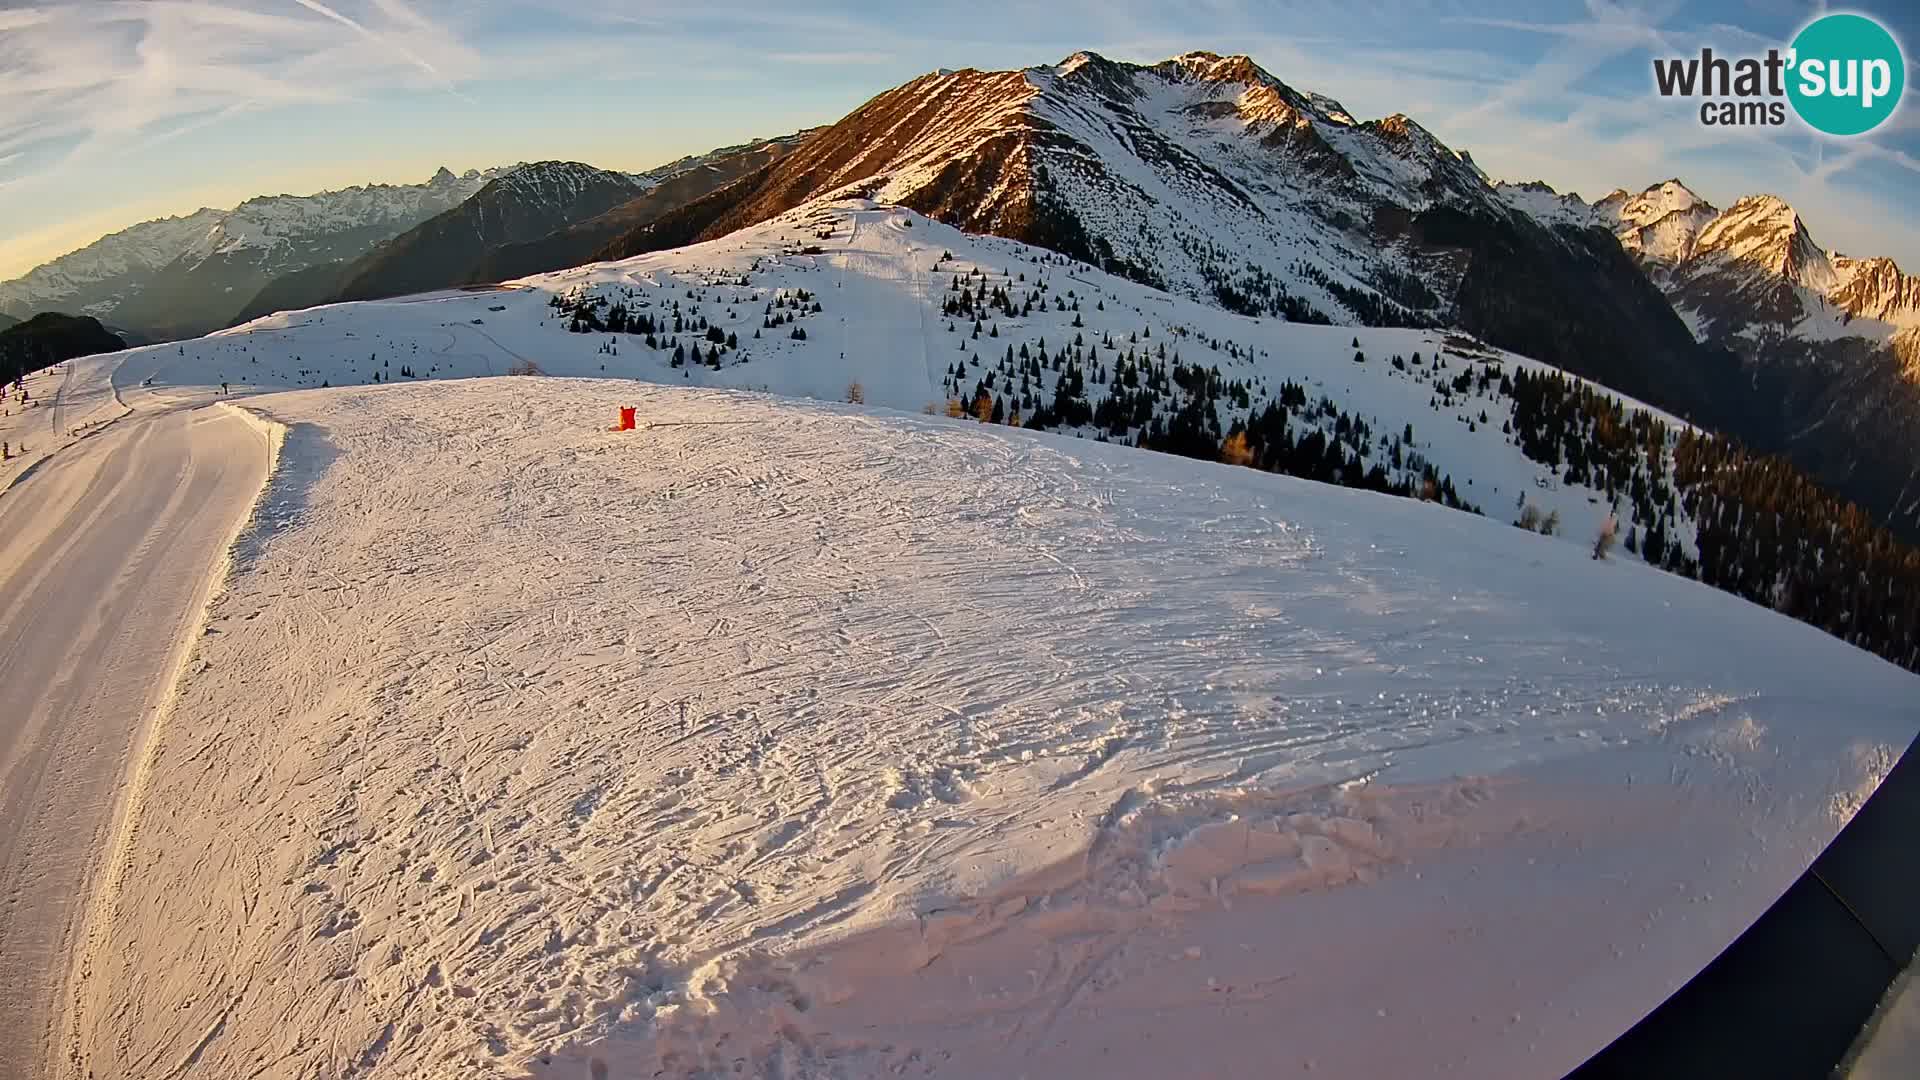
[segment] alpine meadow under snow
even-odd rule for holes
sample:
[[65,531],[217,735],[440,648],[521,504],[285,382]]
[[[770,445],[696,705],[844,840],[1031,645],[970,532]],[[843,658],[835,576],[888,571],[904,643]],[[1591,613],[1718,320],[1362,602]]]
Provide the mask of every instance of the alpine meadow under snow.
[[[855,200],[814,204],[708,243],[476,290],[286,312],[211,337],[76,361],[67,375],[94,415],[203,405],[219,388],[276,393],[229,405],[274,427],[278,461],[147,755],[115,889],[62,1031],[61,1058],[95,1075],[784,1076],[1549,1075],[1579,1063],[1697,971],[1804,870],[1920,729],[1913,675],[1807,626],[1630,558],[1589,555],[1614,487],[1624,534],[1654,525],[1691,552],[1685,507],[1654,493],[1690,428],[1624,401],[1619,423],[1661,436],[1631,463],[1545,463],[1528,456],[1527,387],[1552,370],[1446,331],[1318,327],[1222,313],[1008,240],[970,236],[910,212]],[[1311,446],[1341,487],[1119,445],[1240,431],[1250,456]],[[1511,527],[1525,503],[1561,522],[1558,539]],[[1047,414],[1051,432],[990,423],[995,410]],[[609,431],[621,406],[638,409],[637,430]],[[1286,438],[1256,422],[1272,406]]]

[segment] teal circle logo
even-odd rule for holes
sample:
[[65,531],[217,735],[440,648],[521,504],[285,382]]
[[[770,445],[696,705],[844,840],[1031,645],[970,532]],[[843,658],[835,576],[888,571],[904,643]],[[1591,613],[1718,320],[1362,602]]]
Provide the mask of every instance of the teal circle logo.
[[1793,40],[1787,94],[1799,116],[1814,129],[1830,135],[1851,136],[1872,130],[1891,116],[1904,91],[1904,61],[1898,44],[1890,33],[1873,19],[1854,14],[1829,14],[1808,24]]

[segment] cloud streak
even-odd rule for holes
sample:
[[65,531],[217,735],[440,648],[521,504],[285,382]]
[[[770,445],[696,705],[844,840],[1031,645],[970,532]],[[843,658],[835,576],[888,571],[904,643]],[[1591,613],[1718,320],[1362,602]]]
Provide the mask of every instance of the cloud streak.
[[477,67],[475,55],[399,0],[377,0],[364,12],[346,13],[315,0],[302,0],[268,9],[223,2],[189,3],[178,0],[112,1],[0,10],[0,148],[13,152],[0,166],[0,181],[30,184],[158,140],[175,139],[249,110],[327,103],[428,83],[444,92]]
[[[431,62],[407,48],[403,42],[375,32],[317,0],[292,0],[298,5],[347,27],[367,40],[383,48],[389,49],[413,64],[450,89],[452,85]],[[393,0],[375,0],[375,7],[392,17],[404,20],[416,30],[435,31],[435,27],[421,19],[409,9]]]

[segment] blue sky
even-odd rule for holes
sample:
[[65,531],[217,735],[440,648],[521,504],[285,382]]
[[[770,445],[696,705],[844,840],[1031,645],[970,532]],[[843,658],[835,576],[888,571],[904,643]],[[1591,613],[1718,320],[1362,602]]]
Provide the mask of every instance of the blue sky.
[[[1772,191],[1795,205],[1822,244],[1855,254],[1888,254],[1920,272],[1920,109],[1904,108],[1871,136],[1827,141],[1798,128],[1721,130],[1700,126],[1693,106],[1652,94],[1651,57],[1696,54],[1702,45],[1744,54],[1783,44],[1821,8],[1790,2],[1679,4],[1264,2],[1229,0],[1152,4],[1119,0],[943,4],[592,0],[0,0],[0,278],[141,219],[235,203],[253,194],[310,191],[372,181],[423,182],[438,165],[462,169],[554,157],[635,170],[717,146],[834,120],[873,95],[935,67],[1017,67],[1056,61],[1084,47],[1121,59],[1154,60],[1194,49],[1247,53],[1289,84],[1335,96],[1362,119],[1404,111],[1502,179],[1540,179],[1590,197],[1678,176],[1720,206],[1747,192]],[[1873,3],[1846,8],[1879,17],[1910,50],[1920,38],[1920,4]]]

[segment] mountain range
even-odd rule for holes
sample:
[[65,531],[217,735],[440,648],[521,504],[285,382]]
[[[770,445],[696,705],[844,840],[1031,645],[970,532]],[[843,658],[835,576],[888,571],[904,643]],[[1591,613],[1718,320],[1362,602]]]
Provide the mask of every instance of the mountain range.
[[254,198],[230,210],[209,210],[135,225],[0,285],[0,312],[16,320],[50,309],[93,316],[139,340],[166,340],[203,334],[274,310],[491,280],[507,267],[520,274],[578,264],[619,233],[781,154],[799,135],[719,149],[635,175],[572,162],[536,162],[456,174],[443,168],[421,185],[369,185],[305,196],[278,195]]
[[410,193],[382,214],[322,216],[337,228],[262,230],[240,209],[141,225],[0,287],[0,309],[19,315],[62,305],[154,337],[205,329],[278,310],[504,279],[711,240],[823,198],[859,197],[909,208],[963,229],[1040,246],[1149,286],[1249,317],[1360,326],[1462,329],[1493,345],[1539,359],[1791,459],[1909,537],[1920,530],[1920,285],[1888,261],[1824,252],[1789,205],[1756,195],[1720,211],[1676,181],[1587,202],[1539,184],[1501,184],[1406,115],[1359,121],[1335,99],[1288,85],[1245,57],[1197,52],[1142,66],[1083,52],[1056,64],[1011,71],[938,71],[883,93],[828,127],[716,151],[635,176],[562,161],[436,178],[422,188],[350,189]]
[[203,209],[192,214],[133,226],[38,268],[19,279],[0,284],[0,309],[20,319],[49,308],[92,316],[150,338],[190,336],[223,326],[266,284],[279,275],[338,258],[353,256],[469,198],[505,170],[471,171],[459,176],[443,169],[422,185],[364,185],[310,196],[275,195],[253,198],[230,210]]
[[640,175],[614,172],[575,162],[552,161],[518,166],[489,182],[470,198],[353,258],[325,262],[281,277],[266,285],[232,321],[240,322],[276,311],[341,301],[380,298],[447,287],[506,279],[581,264],[613,237],[672,208],[694,199],[787,152],[802,136],[797,135],[724,148],[673,162]]
[[1704,344],[1739,356],[1743,377],[1724,396],[1742,403],[1743,414],[1721,425],[1757,448],[1785,454],[1836,490],[1843,490],[1907,537],[1920,533],[1920,279],[1902,272],[1889,258],[1854,258],[1822,248],[1796,210],[1775,195],[1751,195],[1718,209],[1675,178],[1633,194],[1619,189],[1590,204],[1540,184],[1498,186],[1508,203],[1557,226],[1608,228]]

